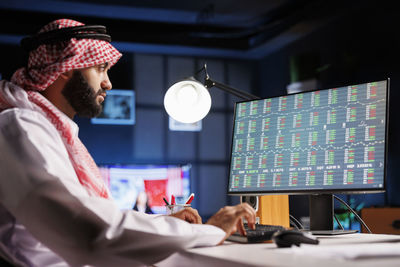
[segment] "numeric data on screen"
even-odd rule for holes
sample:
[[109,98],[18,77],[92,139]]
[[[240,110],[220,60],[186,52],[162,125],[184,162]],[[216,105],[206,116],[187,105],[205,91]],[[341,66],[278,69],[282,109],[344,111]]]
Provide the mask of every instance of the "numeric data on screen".
[[387,81],[376,82],[258,100],[236,103],[229,185],[229,192],[257,192],[311,190],[334,190],[382,188],[384,179],[387,95]]

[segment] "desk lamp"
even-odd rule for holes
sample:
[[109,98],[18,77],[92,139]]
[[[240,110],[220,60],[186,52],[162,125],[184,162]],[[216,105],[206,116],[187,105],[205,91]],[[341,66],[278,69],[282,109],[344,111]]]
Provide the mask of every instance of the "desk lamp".
[[243,91],[212,80],[209,76],[207,70],[207,65],[204,63],[204,67],[197,72],[196,75],[202,71],[205,71],[205,80],[203,84],[194,78],[193,76],[173,84],[167,91],[164,98],[164,105],[167,112],[173,119],[183,123],[191,123],[196,122],[204,118],[208,113],[211,107],[211,98],[208,90],[213,87],[216,87],[224,91],[246,100],[260,99],[259,97]]
[[[207,65],[204,63],[204,67],[198,71],[195,75],[199,74],[201,71],[205,71],[205,78],[204,85],[193,77],[182,80],[172,85],[167,91],[164,98],[164,106],[169,116],[178,121],[184,123],[191,123],[196,122],[204,118],[208,113],[211,107],[211,98],[208,90],[214,86],[222,90],[245,100],[251,100],[260,99],[259,97],[243,91],[215,81],[210,78],[207,71]],[[250,203],[253,207],[257,206],[257,216],[261,224],[266,224],[281,225],[289,228],[289,212],[288,195],[270,195],[257,198],[257,204]]]

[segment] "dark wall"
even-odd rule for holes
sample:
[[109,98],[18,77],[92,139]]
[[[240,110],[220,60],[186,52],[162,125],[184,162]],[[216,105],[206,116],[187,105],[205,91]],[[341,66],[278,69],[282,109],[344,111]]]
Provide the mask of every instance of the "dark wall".
[[[352,200],[356,205],[361,204],[365,206],[382,206],[386,205],[395,206],[400,205],[400,178],[400,170],[396,167],[400,165],[400,144],[396,137],[400,134],[398,113],[400,108],[397,104],[400,86],[399,53],[400,44],[399,39],[399,34],[396,28],[399,23],[395,8],[386,2],[379,4],[375,1],[366,5],[353,10],[306,37],[268,56],[259,62],[259,70],[257,83],[262,95],[266,97],[286,94],[286,87],[291,81],[292,74],[291,61],[304,57],[309,60],[297,65],[297,72],[304,73],[312,73],[311,78],[317,79],[318,89],[323,89],[391,78],[389,134],[387,180],[387,193],[361,195],[344,197]],[[306,196],[291,196],[291,212],[300,216],[305,215],[308,205]],[[314,64],[317,57],[319,64]]]
[[19,68],[25,65],[26,63],[26,58],[27,56],[23,53],[21,48],[18,46],[14,45],[10,45],[0,44],[0,59],[1,57],[0,66],[0,72],[2,76],[2,79],[5,79],[10,80],[13,73]]

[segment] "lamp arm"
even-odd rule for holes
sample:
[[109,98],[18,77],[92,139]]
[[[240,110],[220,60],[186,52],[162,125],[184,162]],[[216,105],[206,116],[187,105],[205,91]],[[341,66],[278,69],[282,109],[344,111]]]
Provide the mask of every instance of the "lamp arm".
[[245,100],[251,100],[260,99],[260,97],[256,96],[246,92],[229,86],[212,80],[208,77],[206,77],[205,82],[205,87],[209,89],[210,88],[215,86],[216,87],[220,89],[236,96]]

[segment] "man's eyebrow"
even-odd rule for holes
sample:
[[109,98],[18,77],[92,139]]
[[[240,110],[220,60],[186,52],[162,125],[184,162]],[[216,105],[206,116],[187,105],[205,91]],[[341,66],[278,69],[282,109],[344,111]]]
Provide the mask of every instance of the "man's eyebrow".
[[107,68],[109,66],[109,62],[105,62],[99,65],[103,66],[101,67]]

